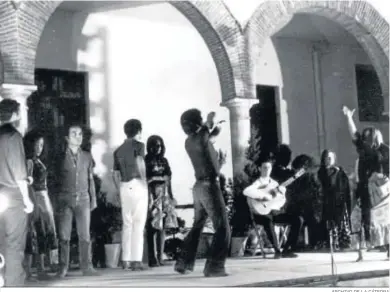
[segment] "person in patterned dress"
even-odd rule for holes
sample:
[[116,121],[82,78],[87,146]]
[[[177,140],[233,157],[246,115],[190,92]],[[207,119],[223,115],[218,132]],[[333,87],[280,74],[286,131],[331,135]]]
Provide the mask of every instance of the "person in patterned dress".
[[336,166],[336,156],[334,152],[329,150],[323,150],[321,157],[321,164],[318,173],[318,177],[322,185],[323,197],[323,221],[326,225],[328,232],[330,232],[327,244],[329,245],[330,236],[332,236],[334,250],[347,249],[351,247],[351,227],[350,223],[351,207],[351,199],[349,181],[348,177],[342,168]]
[[146,171],[146,175],[148,183],[149,193],[149,217],[147,224],[149,266],[154,267],[164,265],[163,261],[163,257],[165,238],[165,230],[169,228],[177,228],[177,221],[175,211],[175,207],[176,203],[173,197],[171,187],[171,180],[172,172],[168,160],[164,157],[165,153],[165,147],[163,139],[160,136],[154,135],[149,137],[147,143],[147,154],[145,157]]

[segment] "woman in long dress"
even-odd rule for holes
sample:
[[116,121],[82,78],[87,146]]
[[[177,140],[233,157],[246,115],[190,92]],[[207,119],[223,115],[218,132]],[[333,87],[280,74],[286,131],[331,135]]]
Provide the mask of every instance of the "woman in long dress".
[[165,230],[169,228],[177,228],[177,220],[175,212],[175,201],[172,194],[171,183],[172,172],[168,161],[165,157],[165,147],[163,139],[160,136],[154,135],[147,140],[147,154],[145,158],[146,172],[148,183],[150,199],[150,204],[149,219],[147,223],[148,246],[149,266],[154,267],[164,265],[163,258],[165,239]]
[[[351,203],[349,180],[342,168],[336,166],[336,156],[334,152],[327,150],[323,150],[321,157],[321,164],[318,173],[318,177],[322,185],[323,203],[323,212],[322,218],[333,241],[333,247],[335,250],[351,248],[351,230],[350,225]],[[327,238],[327,243],[330,244],[328,236]]]
[[[353,120],[355,110],[351,110],[347,107],[343,107],[343,112],[347,119],[348,129],[359,156],[358,171],[358,183],[356,192],[356,196],[361,208],[362,216],[362,224],[363,234],[367,245],[371,245],[372,247],[385,246],[387,251],[387,256],[389,259],[389,231],[390,227],[387,219],[382,217],[372,216],[373,212],[372,207],[372,202],[373,198],[369,190],[369,182],[373,175],[379,175],[389,178],[389,146],[383,143],[383,137],[380,131],[372,126],[364,129],[362,133],[359,133]],[[359,255],[357,261],[363,260],[362,241],[362,237],[360,241]],[[388,215],[388,211],[386,211],[384,216]]]
[[48,193],[47,184],[47,170],[45,165],[40,158],[42,154],[45,141],[43,135],[36,131],[32,131],[27,133],[24,139],[25,149],[27,161],[27,169],[28,175],[31,179],[31,191],[30,195],[33,197],[35,208],[33,215],[30,219],[30,228],[27,236],[26,253],[26,268],[27,276],[30,280],[32,276],[31,270],[33,262],[33,254],[37,253],[39,255],[38,259],[38,280],[46,280],[50,278],[45,271],[45,254],[57,249],[57,237],[53,209]]

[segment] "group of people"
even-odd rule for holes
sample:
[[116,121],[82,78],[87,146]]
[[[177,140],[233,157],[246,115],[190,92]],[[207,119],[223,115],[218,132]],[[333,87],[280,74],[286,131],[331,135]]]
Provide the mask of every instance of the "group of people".
[[[0,216],[1,245],[0,253],[4,255],[6,261],[4,275],[6,286],[20,286],[24,284],[26,271],[28,277],[31,277],[31,268],[33,264],[34,255],[38,255],[38,279],[44,280],[49,278],[45,268],[45,254],[52,258],[56,255],[50,251],[59,251],[57,277],[65,277],[69,271],[70,246],[73,218],[75,218],[79,243],[80,265],[83,275],[99,275],[92,265],[90,229],[91,212],[96,208],[96,195],[93,174],[94,162],[90,153],[81,149],[83,141],[83,131],[81,125],[69,125],[64,135],[65,147],[55,150],[55,157],[48,166],[40,159],[45,142],[44,137],[39,131],[32,131],[26,134],[24,139],[17,129],[21,119],[20,112],[20,105],[16,100],[5,99],[0,102],[0,157],[0,193],[2,207],[6,206]],[[52,195],[49,198],[49,188]]]
[[[84,276],[95,276],[100,274],[92,266],[90,225],[92,212],[97,206],[95,183],[93,173],[94,161],[84,142],[83,127],[78,124],[68,125],[64,133],[64,147],[53,149],[50,163],[42,158],[45,141],[44,133],[37,130],[30,131],[23,137],[17,129],[20,121],[20,104],[13,100],[5,99],[0,102],[0,116],[1,120],[0,133],[1,162],[0,164],[1,236],[0,252],[6,260],[5,274],[5,286],[14,286],[23,285],[26,273],[28,280],[50,280],[45,263],[47,258],[60,279],[67,276],[70,263],[70,244],[73,224],[75,218],[78,240],[80,268]],[[146,222],[148,237],[149,265],[153,267],[163,265],[163,256],[166,228],[176,228],[178,224],[174,207],[176,203],[173,197],[170,183],[172,174],[168,161],[164,156],[165,148],[163,139],[158,136],[152,136],[148,139],[146,156],[143,143],[138,141],[143,128],[138,120],[130,120],[125,125],[124,130],[128,139],[114,152],[114,169],[122,182],[118,184],[120,193],[123,224],[122,237],[122,260],[124,269],[142,270],[143,236]],[[36,258],[37,278],[32,278],[32,268]]]
[[[170,183],[172,174],[168,161],[164,156],[165,149],[163,139],[158,136],[152,136],[148,139],[146,156],[144,145],[141,141],[142,125],[139,120],[131,119],[123,126],[127,138],[123,143],[114,153],[114,181],[119,191],[122,211],[123,224],[122,231],[122,261],[124,269],[141,270],[145,268],[142,263],[144,240],[144,227],[146,222],[147,226],[149,257],[149,266],[158,266],[163,264],[163,258],[165,229],[177,227],[177,219],[174,208],[176,203],[173,197]],[[204,124],[200,111],[193,109],[184,113],[181,120],[184,131],[188,136],[185,147],[195,169],[196,182],[193,190],[195,214],[194,225],[184,241],[181,254],[175,268],[176,272],[183,273],[193,270],[200,235],[207,218],[211,218],[216,234],[216,239],[204,272],[206,277],[224,275],[224,263],[228,252],[230,235],[228,225],[227,216],[219,182],[219,173],[223,158],[219,152],[215,150],[213,137],[217,136],[220,128],[210,115]]]
[[[46,280],[44,261],[45,255],[59,248],[59,262],[58,277],[65,277],[69,269],[72,222],[75,217],[79,244],[80,268],[84,276],[99,275],[92,265],[90,229],[91,213],[96,207],[96,193],[93,175],[94,162],[91,153],[82,149],[84,131],[80,125],[70,125],[64,134],[65,147],[56,151],[56,157],[46,166],[40,158],[44,144],[44,136],[36,132],[29,132],[24,139],[16,129],[20,119],[20,106],[16,101],[5,99],[0,102],[0,196],[2,208],[0,216],[0,252],[6,259],[5,278],[6,287],[23,285],[25,269],[29,273],[32,263],[32,254],[39,254],[38,277]],[[293,162],[290,169],[291,151],[286,147],[280,147],[275,160],[262,154],[256,163],[261,175],[243,194],[264,204],[280,194],[287,197],[287,202],[282,210],[274,210],[267,214],[254,214],[254,221],[263,226],[275,250],[275,257],[295,257],[297,239],[304,220],[311,231],[320,230],[319,223],[334,236],[337,245],[346,246],[350,244],[350,221],[351,204],[348,179],[344,171],[335,164],[335,152],[324,150],[319,171],[313,175],[311,158],[301,154]],[[172,170],[165,156],[164,140],[158,136],[150,136],[146,146],[141,142],[142,124],[138,119],[131,119],[124,124],[124,132],[127,138],[114,153],[113,179],[120,198],[123,223],[122,230],[122,261],[124,270],[143,271],[144,233],[146,225],[150,267],[164,265],[163,256],[166,229],[177,227],[177,219],[171,185]],[[197,109],[189,109],[182,114],[180,121],[183,130],[186,135],[185,148],[194,169],[196,182],[193,188],[194,212],[194,224],[184,240],[174,268],[177,273],[184,274],[193,271],[200,236],[207,219],[211,220],[215,231],[213,240],[203,272],[206,277],[223,277],[229,275],[224,268],[230,245],[230,228],[219,180],[224,157],[214,146],[215,138],[221,130],[221,124],[216,121],[214,113],[209,115],[205,123],[202,118],[202,113]],[[362,209],[365,238],[369,241],[371,229],[369,179],[374,172],[389,175],[389,152],[378,130],[370,128],[359,134],[353,122],[353,111],[345,109],[349,129],[359,155],[357,196]],[[292,225],[282,252],[277,242],[274,227],[275,222]],[[296,174],[301,168],[308,172],[286,188],[282,183]],[[323,237],[312,231],[311,244],[316,245]],[[319,184],[321,189],[321,195],[313,195],[312,190],[317,189]],[[258,190],[273,189],[265,195]],[[49,197],[49,188],[53,196]]]
[[127,138],[123,143],[114,153],[114,171],[113,176],[120,198],[123,223],[122,228],[122,264],[124,269],[141,270],[145,268],[142,262],[144,251],[144,230],[146,225],[149,267],[154,267],[164,265],[165,230],[179,227],[175,210],[176,201],[173,196],[171,185],[172,172],[168,161],[165,157],[165,146],[164,141],[160,136],[154,135],[149,137],[147,141],[147,152],[145,156],[145,146],[141,141],[142,125],[139,120],[133,119],[126,122],[124,126],[124,132]]
[[[286,257],[296,257],[297,246],[299,233],[304,223],[307,227],[310,246],[314,249],[329,247],[335,250],[349,249],[351,245],[351,238],[353,233],[362,234],[359,238],[359,247],[363,246],[365,242],[368,247],[384,247],[389,257],[389,224],[379,218],[371,218],[373,195],[369,190],[370,178],[377,174],[383,177],[387,184],[389,175],[389,147],[383,143],[383,137],[379,130],[371,127],[363,130],[361,135],[357,130],[352,117],[354,112],[345,107],[343,111],[347,119],[348,128],[353,142],[357,150],[356,174],[357,184],[356,192],[351,190],[349,178],[344,170],[337,165],[335,152],[327,149],[322,152],[319,169],[315,166],[314,159],[307,155],[300,155],[295,158],[290,167],[291,151],[287,145],[280,145],[275,153],[265,153],[259,156],[255,163],[259,169],[260,177],[244,190],[244,195],[251,200],[262,202],[272,201],[278,193],[286,198],[286,203],[280,209],[272,210],[267,214],[256,214],[256,210],[252,209],[254,223],[262,225],[275,251],[275,258]],[[274,227],[276,223],[290,226],[289,233],[282,253]],[[356,230],[352,230],[352,220],[353,202],[357,202],[357,206],[361,209],[361,227]],[[269,188],[274,189],[274,193],[268,199],[266,194],[259,190]],[[388,194],[384,193],[381,204],[388,207]],[[282,186],[284,182],[292,178],[296,180],[287,187]],[[363,260],[363,248],[359,248],[359,254],[358,261]],[[299,177],[294,177],[300,170],[304,170],[304,174]],[[372,239],[372,233],[376,234],[376,238]]]

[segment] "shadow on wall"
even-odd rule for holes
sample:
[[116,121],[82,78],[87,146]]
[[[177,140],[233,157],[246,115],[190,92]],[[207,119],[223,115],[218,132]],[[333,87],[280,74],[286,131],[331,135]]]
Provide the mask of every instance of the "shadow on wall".
[[93,134],[91,141],[92,154],[96,163],[95,168],[95,172],[102,181],[101,191],[107,194],[109,202],[115,192],[115,190],[111,182],[112,156],[114,149],[111,149],[109,132],[110,134],[110,98],[109,77],[108,75],[110,71],[108,67],[109,65],[108,56],[109,56],[107,40],[107,29],[101,26],[94,35],[87,35],[83,34],[79,39],[78,45],[78,49],[88,50],[88,43],[96,41],[102,44],[100,52],[102,61],[96,66],[80,61],[78,63],[78,70],[88,72],[88,94],[89,98],[88,107],[88,114],[90,122],[90,127]]
[[[3,52],[0,52],[0,85],[3,84],[4,80],[4,73],[3,58]],[[0,98],[1,100],[1,96],[0,94]]]

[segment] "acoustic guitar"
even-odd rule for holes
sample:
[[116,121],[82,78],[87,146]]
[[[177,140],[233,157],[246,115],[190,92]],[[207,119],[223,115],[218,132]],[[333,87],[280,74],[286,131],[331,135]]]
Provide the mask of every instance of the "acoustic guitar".
[[[303,175],[306,171],[302,168],[293,176],[286,181],[275,188],[275,186],[268,186],[263,188],[259,188],[250,190],[248,189],[244,190],[244,194],[247,195],[247,199],[249,207],[256,213],[259,215],[268,215],[272,211],[277,211],[281,209],[285,205],[286,201],[285,195],[278,191],[279,186],[286,187],[292,183],[298,178]],[[251,192],[255,197],[260,195],[264,199],[257,199],[251,198]]]

